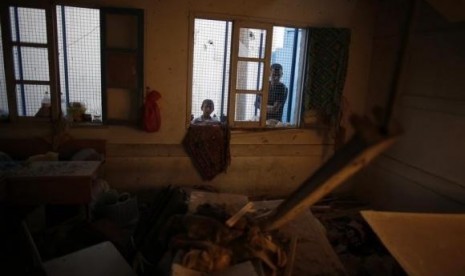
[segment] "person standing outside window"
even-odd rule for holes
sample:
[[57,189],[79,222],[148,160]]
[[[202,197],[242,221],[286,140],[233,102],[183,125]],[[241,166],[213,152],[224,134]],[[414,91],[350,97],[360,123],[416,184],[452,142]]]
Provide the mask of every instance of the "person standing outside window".
[[[288,90],[285,84],[282,83],[281,80],[283,73],[283,68],[281,64],[275,63],[271,65],[271,71],[269,87],[269,92],[267,104],[267,120],[272,119],[282,121],[283,109],[287,98]],[[255,102],[255,107],[260,109],[261,103],[261,95],[258,95]]]
[[220,123],[217,118],[216,115],[212,117],[211,115],[214,110],[214,104],[212,100],[210,99],[206,99],[202,102],[201,109],[203,113],[200,117],[198,117],[191,121],[191,124],[218,124]]

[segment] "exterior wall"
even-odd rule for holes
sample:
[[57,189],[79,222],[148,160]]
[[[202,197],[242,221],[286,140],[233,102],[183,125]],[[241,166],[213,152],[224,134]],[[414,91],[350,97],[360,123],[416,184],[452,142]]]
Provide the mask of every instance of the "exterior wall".
[[[372,203],[375,208],[391,210],[420,211],[463,211],[465,207],[465,171],[463,167],[465,160],[465,23],[450,23],[425,2],[419,1],[413,31],[401,80],[400,94],[395,109],[395,116],[406,132],[394,146],[355,179],[355,190],[359,196]],[[373,46],[373,54],[367,110],[376,105],[384,106],[392,71],[396,48],[399,40],[398,23],[401,19],[400,13],[406,1],[396,1],[381,1]]]
[[[278,0],[274,1],[262,0],[237,1],[215,0],[176,0],[172,1],[132,0],[107,0],[91,1],[63,1],[63,3],[94,6],[109,6],[145,9],[145,85],[157,90],[163,95],[159,102],[162,118],[162,126],[160,132],[149,134],[132,127],[112,126],[97,128],[71,128],[71,134],[77,138],[103,138],[108,140],[108,158],[105,164],[106,176],[109,184],[117,188],[132,190],[167,185],[213,185],[221,191],[244,193],[249,195],[282,196],[292,191],[318,167],[330,155],[332,143],[321,129],[263,131],[259,132],[233,131],[231,141],[232,162],[227,173],[219,176],[210,182],[202,182],[180,145],[186,131],[186,117],[189,61],[189,16],[191,12],[213,13],[271,20],[276,20],[277,24],[294,23],[305,26],[334,27],[352,28],[352,40],[350,52],[348,73],[344,92],[353,112],[362,113],[368,85],[374,15],[372,0],[347,1],[343,0],[328,1],[322,0]],[[21,126],[1,126],[0,136],[18,136],[44,135],[48,133],[49,127],[24,130]]]

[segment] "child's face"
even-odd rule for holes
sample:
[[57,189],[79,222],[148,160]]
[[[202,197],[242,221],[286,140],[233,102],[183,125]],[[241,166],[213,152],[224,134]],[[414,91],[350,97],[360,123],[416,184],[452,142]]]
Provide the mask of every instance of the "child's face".
[[203,114],[206,115],[210,115],[214,110],[214,108],[212,104],[210,103],[205,103],[202,107]]

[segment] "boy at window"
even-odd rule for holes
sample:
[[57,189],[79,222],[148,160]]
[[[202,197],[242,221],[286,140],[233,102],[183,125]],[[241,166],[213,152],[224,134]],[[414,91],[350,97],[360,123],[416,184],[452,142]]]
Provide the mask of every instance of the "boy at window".
[[219,123],[219,122],[216,116],[211,117],[211,114],[214,110],[214,104],[212,100],[210,99],[206,99],[202,102],[201,109],[204,113],[199,117],[194,119],[191,123],[194,124],[214,124]]
[[[281,64],[276,63],[271,65],[271,73],[269,87],[269,92],[267,106],[267,120],[272,119],[282,121],[283,110],[285,102],[287,98],[288,88],[280,81],[283,74],[283,68]],[[255,103],[255,108],[260,108],[261,104],[261,96],[257,96]]]

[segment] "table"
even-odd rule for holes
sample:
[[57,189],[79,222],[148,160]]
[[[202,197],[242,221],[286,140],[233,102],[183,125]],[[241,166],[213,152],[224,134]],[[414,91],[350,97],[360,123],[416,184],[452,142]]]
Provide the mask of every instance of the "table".
[[101,165],[101,161],[37,161],[13,171],[8,174],[6,180],[6,201],[10,203],[17,204],[85,204],[90,202],[92,198],[92,182],[97,176],[98,170]]

